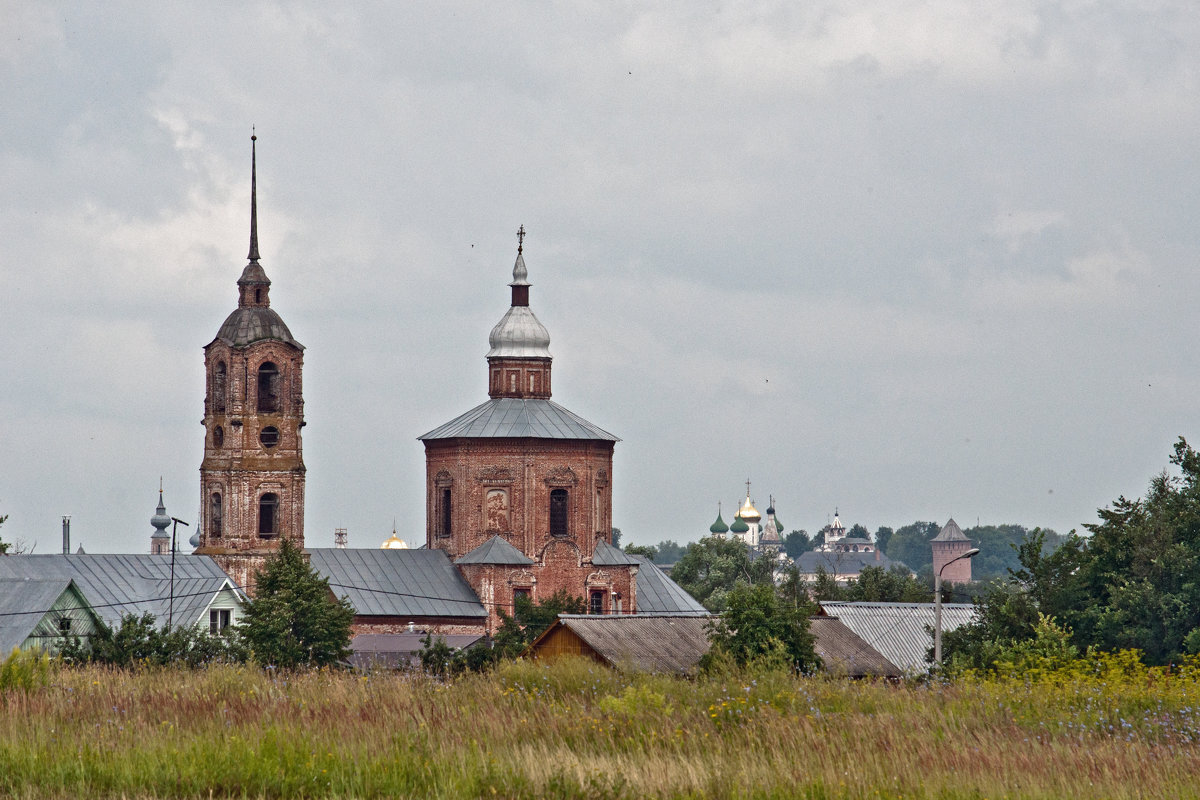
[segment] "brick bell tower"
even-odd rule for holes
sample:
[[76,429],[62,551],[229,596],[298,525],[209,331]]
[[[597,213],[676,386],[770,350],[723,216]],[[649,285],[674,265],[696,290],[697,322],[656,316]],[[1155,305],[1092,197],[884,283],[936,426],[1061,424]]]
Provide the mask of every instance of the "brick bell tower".
[[635,612],[637,561],[611,546],[613,450],[618,438],[552,401],[550,336],[529,306],[530,285],[523,255],[524,228],[518,231],[518,250],[511,284],[511,306],[489,335],[488,401],[424,435],[427,471],[426,547],[445,551],[491,612],[490,627],[499,623],[498,608],[510,613],[517,596],[543,601],[559,589],[583,600],[591,614]]
[[201,467],[201,514],[197,554],[210,555],[234,581],[252,594],[256,571],[284,538],[304,548],[304,470],[301,429],[304,425],[302,385],[303,346],[295,340],[279,315],[269,305],[270,282],[260,262],[257,232],[256,185],[256,136],[252,136],[252,180],[249,260],[238,281],[238,305],[221,326],[215,339],[204,348],[206,381],[204,458]]

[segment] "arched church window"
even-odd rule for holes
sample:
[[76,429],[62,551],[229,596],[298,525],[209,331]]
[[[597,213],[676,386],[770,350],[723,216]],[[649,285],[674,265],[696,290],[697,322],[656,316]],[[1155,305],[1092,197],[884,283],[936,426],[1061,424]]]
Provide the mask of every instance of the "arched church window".
[[223,447],[224,437],[223,427],[218,425],[213,429],[213,442],[215,447],[219,449]]
[[268,537],[278,535],[279,531],[278,509],[279,503],[278,495],[274,493],[264,493],[259,500],[259,517],[258,532],[260,536]]
[[257,391],[257,410],[261,413],[273,413],[280,411],[280,380],[281,376],[277,366],[272,362],[268,361],[263,363],[258,370]]
[[568,490],[559,488],[550,491],[550,533],[554,536],[568,536],[568,511],[569,503]]
[[223,519],[222,499],[219,492],[213,492],[210,497],[209,524],[209,536],[218,538],[222,537]]
[[225,361],[219,361],[213,375],[212,392],[213,410],[218,413],[222,413],[226,411],[227,403],[227,369]]

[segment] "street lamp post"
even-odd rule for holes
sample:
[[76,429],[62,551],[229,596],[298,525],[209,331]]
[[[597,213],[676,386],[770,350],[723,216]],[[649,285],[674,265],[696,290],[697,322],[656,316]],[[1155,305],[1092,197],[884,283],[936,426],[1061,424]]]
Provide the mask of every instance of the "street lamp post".
[[951,564],[959,560],[972,558],[981,551],[977,548],[972,548],[947,562],[939,569],[935,575],[935,624],[934,663],[940,667],[942,659],[942,602],[941,591],[942,571]]
[[172,529],[171,552],[170,567],[170,583],[169,594],[170,592],[168,623],[168,630],[173,629],[174,584],[175,585],[174,575],[175,571],[175,556],[177,547],[176,538],[176,533],[178,524],[184,524],[186,528],[189,524],[179,519],[172,517],[173,526]]

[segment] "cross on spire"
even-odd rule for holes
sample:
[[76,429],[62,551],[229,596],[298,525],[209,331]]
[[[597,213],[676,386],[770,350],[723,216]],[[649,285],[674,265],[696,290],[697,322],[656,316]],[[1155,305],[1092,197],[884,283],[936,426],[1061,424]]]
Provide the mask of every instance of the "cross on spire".
[[750,496],[750,488],[751,482],[748,478],[746,482],[747,492],[747,498],[751,497]]
[[518,254],[521,254],[523,250],[523,241],[525,237],[526,233],[523,224],[519,228],[517,233],[519,245],[518,248]]

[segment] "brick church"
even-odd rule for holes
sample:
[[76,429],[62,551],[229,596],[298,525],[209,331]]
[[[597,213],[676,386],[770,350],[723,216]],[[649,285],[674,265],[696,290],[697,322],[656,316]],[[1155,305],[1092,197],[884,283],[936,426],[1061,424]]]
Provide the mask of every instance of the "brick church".
[[[700,614],[705,610],[647,559],[627,555],[612,545],[612,459],[616,437],[552,401],[549,333],[532,311],[521,228],[511,283],[511,306],[491,331],[487,356],[488,401],[419,437],[426,451],[426,532],[422,549],[307,549],[313,567],[356,607],[356,633],[390,633],[417,625],[441,632],[492,632],[519,596],[539,601],[561,590],[584,601],[591,614]],[[196,555],[207,555],[252,595],[255,572],[285,538],[304,548],[303,349],[269,301],[270,282],[260,261],[257,230],[256,155],[253,145],[249,260],[237,282],[239,303],[204,350],[207,391],[204,406],[205,447],[201,470],[201,519],[193,541]]]

